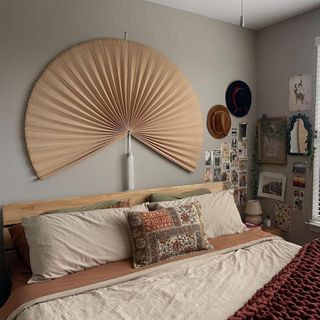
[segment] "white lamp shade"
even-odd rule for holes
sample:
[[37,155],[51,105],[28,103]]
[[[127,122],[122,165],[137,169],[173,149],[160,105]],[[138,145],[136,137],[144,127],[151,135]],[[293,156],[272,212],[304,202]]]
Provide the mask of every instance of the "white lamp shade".
[[262,213],[262,209],[259,200],[249,200],[247,203],[245,210],[245,213],[252,216],[255,215],[261,215]]

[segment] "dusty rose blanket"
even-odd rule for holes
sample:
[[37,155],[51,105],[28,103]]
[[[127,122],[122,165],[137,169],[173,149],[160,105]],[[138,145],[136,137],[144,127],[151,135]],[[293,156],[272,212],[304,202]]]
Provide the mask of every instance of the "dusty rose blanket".
[[303,246],[295,258],[284,268],[268,283],[261,289],[257,291],[255,295],[239,310],[233,315],[228,320],[259,319],[298,319],[296,320],[307,319],[311,320],[320,319],[320,238],[310,243]]

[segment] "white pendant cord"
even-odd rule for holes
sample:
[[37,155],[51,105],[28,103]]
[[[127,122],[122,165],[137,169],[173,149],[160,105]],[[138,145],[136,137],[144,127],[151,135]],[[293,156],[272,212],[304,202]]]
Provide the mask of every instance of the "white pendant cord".
[[244,11],[243,13],[244,9],[244,0],[241,0],[241,10],[240,23],[240,27],[244,28],[245,26],[244,15]]
[[132,132],[128,131],[128,135],[127,154],[127,161],[128,168],[127,166],[128,172],[128,190],[134,190],[134,162],[132,150],[131,137],[131,133]]

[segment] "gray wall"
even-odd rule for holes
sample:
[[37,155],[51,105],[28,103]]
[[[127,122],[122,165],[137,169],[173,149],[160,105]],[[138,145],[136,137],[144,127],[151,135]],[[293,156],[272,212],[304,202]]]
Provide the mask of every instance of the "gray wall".
[[[0,144],[1,148],[0,167],[0,204],[29,200],[53,198],[76,195],[98,194],[124,190],[122,163],[123,155],[126,149],[125,141],[121,141],[94,156],[42,181],[37,181],[31,167],[26,153],[23,132],[23,124],[27,98],[34,83],[44,69],[59,53],[73,45],[89,39],[104,37],[112,37],[123,38],[124,31],[129,31],[129,39],[146,44],[168,57],[184,72],[198,96],[203,115],[204,125],[207,112],[212,105],[224,103],[224,94],[227,86],[232,80],[241,79],[250,84],[255,102],[256,64],[256,33],[239,27],[205,18],[200,16],[137,0],[12,0],[8,1],[0,0]],[[197,170],[192,174],[188,173],[140,144],[134,143],[136,183],[136,188],[183,184],[202,181],[204,156],[202,155]],[[251,140],[256,115],[254,102],[248,117],[239,119],[232,117],[233,125],[238,127],[239,120],[249,122],[249,139]],[[211,138],[204,127],[204,150],[222,142]]]
[[[271,26],[258,32],[257,43],[257,116],[259,119],[264,113],[271,117],[281,116],[288,117],[294,113],[288,111],[288,104],[289,98],[288,83],[289,77],[299,74],[306,73],[311,73],[315,80],[315,63],[316,59],[315,42],[315,37],[320,35],[320,9],[308,13]],[[291,230],[286,236],[287,240],[302,244],[320,235],[310,232],[304,222],[312,217],[312,173],[310,172],[306,175],[305,202],[305,208],[304,212],[293,212]],[[288,156],[288,162],[287,166],[279,166],[263,165],[265,171],[279,172],[287,174],[287,181],[285,201],[293,205],[292,168],[293,161],[306,161],[305,157]],[[268,199],[261,199],[264,213],[273,213],[273,201]],[[314,121],[314,102],[313,100],[312,110],[305,113]]]

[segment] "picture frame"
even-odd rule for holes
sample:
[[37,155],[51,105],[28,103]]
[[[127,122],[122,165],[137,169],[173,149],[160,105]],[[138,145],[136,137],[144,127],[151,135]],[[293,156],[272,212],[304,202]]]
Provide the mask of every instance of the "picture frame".
[[298,111],[307,110],[311,109],[312,91],[312,78],[311,74],[299,74],[301,75],[296,75],[289,78],[289,111],[292,112]]
[[267,118],[267,121],[263,118],[258,120],[257,123],[258,150],[258,161],[263,164],[273,164],[286,165],[287,161],[287,143],[286,134],[282,135],[281,136],[281,132],[286,132],[287,123],[287,119],[284,117],[277,117],[273,118]]
[[284,201],[285,192],[286,180],[286,176],[283,174],[271,172],[267,172],[265,171],[260,173],[259,179],[258,196],[277,200]]

